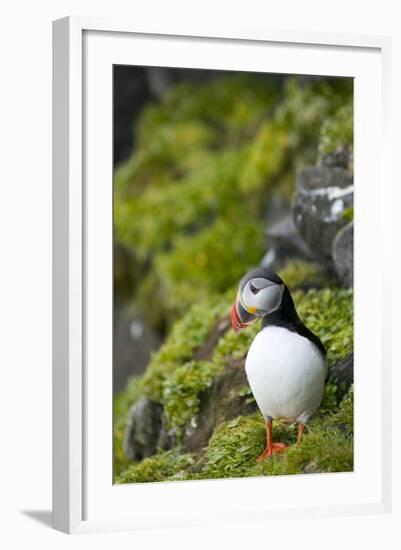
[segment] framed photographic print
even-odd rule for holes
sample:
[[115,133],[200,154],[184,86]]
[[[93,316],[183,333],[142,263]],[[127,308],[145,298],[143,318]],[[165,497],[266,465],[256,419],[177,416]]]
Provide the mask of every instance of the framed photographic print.
[[83,18],[68,18],[54,22],[53,68],[54,104],[54,394],[54,527],[69,532],[198,524],[237,518],[262,521],[267,517],[385,512],[390,504],[389,434],[384,431],[389,413],[390,358],[387,353],[383,295],[386,252],[381,243],[386,228],[385,199],[390,183],[386,141],[390,39],[271,31],[215,32],[179,29],[149,29]]

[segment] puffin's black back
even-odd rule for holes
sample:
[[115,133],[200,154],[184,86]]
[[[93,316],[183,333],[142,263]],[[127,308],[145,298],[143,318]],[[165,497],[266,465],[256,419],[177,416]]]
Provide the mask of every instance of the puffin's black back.
[[262,319],[262,328],[269,326],[276,326],[285,328],[306,338],[316,345],[320,352],[325,356],[327,355],[326,349],[320,339],[310,330],[306,327],[297,314],[294,303],[288,288],[284,285],[284,290],[282,300],[279,308],[271,313],[266,315]]

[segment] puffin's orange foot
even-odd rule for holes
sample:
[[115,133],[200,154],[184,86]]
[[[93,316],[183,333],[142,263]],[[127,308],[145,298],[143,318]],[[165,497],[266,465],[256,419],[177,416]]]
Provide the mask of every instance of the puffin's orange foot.
[[257,462],[260,462],[271,456],[274,454],[286,451],[288,447],[283,443],[276,442],[278,443],[273,443],[263,451],[263,453],[257,458]]

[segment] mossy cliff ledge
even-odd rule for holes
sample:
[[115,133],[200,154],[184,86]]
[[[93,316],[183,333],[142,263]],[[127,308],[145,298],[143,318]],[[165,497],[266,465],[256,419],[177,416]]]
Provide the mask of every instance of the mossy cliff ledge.
[[[322,406],[309,425],[304,439],[299,449],[293,446],[296,435],[294,426],[274,425],[274,434],[290,445],[289,452],[257,466],[254,460],[264,445],[264,426],[246,379],[244,363],[248,348],[259,327],[252,326],[238,336],[229,327],[228,319],[229,299],[223,299],[220,305],[208,304],[193,307],[174,327],[171,335],[163,346],[154,356],[144,376],[132,381],[128,390],[132,397],[123,403],[127,394],[121,394],[116,403],[116,431],[115,444],[116,456],[123,457],[115,463],[115,482],[153,481],[159,479],[199,479],[218,477],[319,472],[348,471],[353,469],[352,360],[353,333],[352,328],[352,291],[335,286],[304,289],[293,286],[293,295],[299,313],[311,329],[317,333],[328,349],[331,372]],[[151,477],[157,464],[165,463],[169,464],[164,475],[162,466],[155,479]],[[290,265],[287,269],[289,276],[294,266]],[[150,473],[146,480],[144,470]]]
[[[136,272],[140,274],[133,298],[152,327],[162,327],[168,333],[164,344],[152,356],[142,377],[133,377],[114,401],[114,479],[116,483],[164,481],[307,473],[353,471],[353,310],[352,265],[353,174],[352,163],[352,89],[347,81],[305,81],[293,79],[268,87],[242,75],[225,83],[213,82],[188,91],[183,85],[173,88],[160,103],[149,108],[140,121],[135,155],[116,173],[115,217],[117,243],[129,250]],[[277,271],[289,288],[302,321],[322,339],[327,350],[330,372],[322,405],[308,425],[300,446],[295,446],[296,426],[274,421],[273,436],[289,445],[288,451],[257,464],[256,459],[265,445],[264,423],[247,382],[244,366],[247,351],[260,326],[258,321],[237,335],[231,328],[229,313],[241,275],[259,263]],[[120,266],[121,282],[129,271]]]

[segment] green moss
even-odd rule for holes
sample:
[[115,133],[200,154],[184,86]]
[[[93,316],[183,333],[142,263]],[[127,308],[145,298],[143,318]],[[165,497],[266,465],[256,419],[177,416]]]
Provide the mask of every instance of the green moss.
[[219,316],[221,308],[219,300],[205,304],[193,306],[182,319],[175,324],[172,331],[164,345],[152,357],[142,381],[144,393],[153,400],[157,402],[162,402],[165,381],[174,371],[182,366],[191,359],[194,352],[206,339],[213,327]]
[[296,425],[287,426],[275,421],[273,425],[273,440],[284,442],[289,446],[287,452],[275,455],[258,464],[256,460],[265,447],[265,428],[262,416],[258,413],[226,422],[215,430],[205,454],[195,467],[199,479],[207,479],[233,477],[248,477],[264,475],[281,475],[311,472],[321,472],[352,471],[353,467],[353,394],[351,390],[337,413],[315,418],[310,423],[298,448],[295,444],[296,440]]
[[260,324],[257,320],[255,323],[249,326],[238,334],[231,330],[227,331],[219,340],[213,355],[213,361],[222,366],[231,361],[235,361],[240,359],[244,359],[252,341],[260,329]]
[[[175,324],[172,333],[159,351],[153,356],[144,376],[138,380],[132,380],[125,392],[118,397],[115,403],[115,442],[116,474],[128,466],[122,448],[123,434],[129,407],[142,393],[163,405],[166,427],[174,432],[180,442],[186,429],[190,427],[193,419],[199,411],[200,395],[212,384],[214,377],[229,364],[244,362],[246,354],[253,339],[260,328],[258,321],[237,335],[232,330],[228,330],[219,337],[209,360],[193,360],[194,352],[203,345],[216,325],[217,321],[228,314],[230,305],[235,295],[234,289],[224,297],[206,304],[193,306],[181,320]],[[296,290],[292,293],[299,315],[309,328],[318,334],[326,346],[330,365],[345,357],[352,350],[353,340],[353,325],[352,318],[353,308],[352,291],[331,287],[320,289],[312,289],[308,291]],[[319,417],[325,417],[338,409],[338,396],[337,387],[330,381],[326,386],[323,403],[319,411]],[[260,427],[260,420],[257,414],[254,420],[242,420],[253,435]],[[305,271],[299,270],[298,282],[307,280],[310,274],[315,276],[305,265]],[[248,386],[241,389],[252,399]],[[255,454],[255,448],[248,449],[250,455]],[[287,437],[292,433],[285,430],[283,434]],[[335,433],[333,437],[343,437]],[[271,464],[276,465],[276,457]],[[257,440],[256,436],[252,435],[253,440]],[[238,475],[242,475],[240,468]]]
[[339,400],[338,393],[338,388],[333,382],[330,378],[326,383],[322,403],[319,409],[319,414],[326,414],[324,413],[335,411],[338,405]]
[[209,445],[205,453],[196,469],[199,469],[198,476],[201,479],[208,479],[230,477],[241,477],[246,476],[249,469],[254,465],[256,458],[262,451],[264,447],[265,437],[265,430],[262,417],[259,412],[253,415],[242,417],[238,417],[222,424],[216,429],[209,443]]
[[203,227],[209,220],[234,210],[238,201],[237,182],[237,174],[242,162],[241,151],[224,150],[214,151],[202,156],[185,178],[172,178],[163,185],[148,185],[138,197],[117,196],[115,204],[116,237],[135,249],[141,258],[146,258],[154,252],[163,250],[172,244],[173,239],[184,232],[192,234],[196,228]]
[[200,401],[199,397],[200,393],[206,390],[212,383],[214,375],[216,371],[216,367],[211,361],[191,361],[176,369],[166,381],[164,387],[162,399],[167,423],[167,428],[174,429],[179,441],[184,434],[184,429],[191,421],[195,416],[199,410],[199,405]]
[[114,476],[117,476],[128,467],[129,462],[123,449],[123,441],[130,407],[135,403],[142,393],[143,389],[142,386],[141,379],[137,377],[132,377],[128,382],[123,392],[114,397],[113,404],[113,442],[114,464]]
[[200,86],[192,85],[187,83],[181,84],[170,90],[163,99],[161,109],[156,107],[147,114],[140,126],[141,138],[152,140],[152,132],[162,124],[170,123],[170,124],[188,120],[199,120],[204,121],[220,130],[220,134],[228,139],[233,135],[240,135],[260,119],[275,99],[280,86],[277,81],[263,81],[256,76],[249,74],[239,74],[231,75],[227,72],[227,77],[222,80],[218,79]]
[[284,101],[280,102],[275,115],[275,121],[287,130],[287,138],[292,152],[296,153],[296,165],[314,162],[316,158],[316,138],[320,133],[322,125],[326,119],[332,116],[339,109],[352,98],[353,85],[351,79],[327,79],[300,83],[298,79],[288,79],[283,94]]
[[167,93],[160,104],[149,105],[144,111],[137,128],[137,139],[135,153],[128,162],[117,171],[115,181],[117,190],[130,195],[138,193],[148,184],[160,183],[162,187],[167,179],[179,179],[183,176],[190,174],[193,168],[199,169],[209,157],[203,153],[212,153],[217,149],[228,148],[246,143],[251,128],[262,118],[265,111],[275,99],[273,90],[277,87],[275,83],[262,82],[257,78],[246,74],[233,76],[228,75],[223,81],[215,81],[199,86],[180,84]]
[[303,260],[294,260],[289,263],[282,269],[278,273],[285,283],[291,292],[296,288],[309,287],[322,287],[327,285],[327,275],[319,264]]
[[[117,170],[115,182],[118,189],[132,195],[140,191],[142,187],[152,181],[152,184],[157,183],[156,187],[164,187],[168,181],[168,176],[183,171],[184,167],[182,159],[190,160],[195,150],[198,154],[201,150],[206,150],[213,145],[214,135],[210,128],[198,121],[189,120],[170,124],[161,124],[153,129],[151,138],[141,140],[141,133],[139,139],[139,146],[131,160]],[[134,189],[131,188],[134,183]]]
[[[115,173],[115,235],[117,243],[135,260],[135,283],[125,284],[124,277],[134,277],[122,261],[116,273],[116,284],[127,293],[133,292],[141,313],[153,326],[171,329],[164,345],[152,358],[142,378],[131,382],[115,403],[115,472],[120,483],[132,482],[254,475],[274,475],[307,471],[335,471],[352,468],[352,394],[339,406],[336,386],[331,382],[327,384],[322,406],[312,421],[301,446],[295,449],[296,428],[274,423],[274,435],[291,445],[288,452],[256,466],[255,457],[263,450],[265,434],[262,417],[259,413],[222,424],[216,429],[205,453],[194,461],[178,449],[158,454],[137,464],[129,465],[121,447],[129,408],[139,395],[145,395],[163,405],[165,426],[181,438],[198,412],[202,394],[228,365],[241,368],[252,340],[260,328],[258,321],[237,335],[231,330],[221,333],[206,355],[195,354],[209,339],[219,322],[227,316],[240,278],[250,268],[258,264],[266,248],[264,237],[266,207],[273,196],[286,205],[292,193],[295,173],[301,167],[315,162],[319,139],[319,155],[326,154],[338,147],[352,145],[352,118],[350,114],[352,83],[348,80],[261,79],[251,75],[229,76],[225,79],[198,86],[180,85],[172,89],[160,103],[148,106],[139,120],[135,154]],[[327,347],[330,365],[349,354],[353,341],[352,292],[337,288],[317,266],[308,262],[292,262],[279,273],[291,290],[300,317],[310,329],[317,333]],[[241,397],[254,399],[246,385],[222,399]]]
[[353,221],[354,217],[354,209],[353,207],[349,207],[349,208],[344,209],[341,215],[341,218],[346,221],[349,222]]
[[328,417],[328,422],[332,427],[340,429],[348,436],[353,436],[354,430],[354,390],[352,385],[347,394],[343,399],[339,408],[336,414]]
[[285,130],[269,121],[261,125],[253,141],[249,146],[242,171],[240,175],[239,182],[240,189],[246,193],[253,193],[261,189],[266,189],[266,184],[271,184],[282,168],[286,157],[287,137]]
[[[208,300],[210,296],[223,293],[232,286],[233,281],[239,280],[244,272],[255,264],[262,255],[264,248],[263,225],[259,222],[245,219],[238,223],[229,224],[219,220],[199,232],[194,236],[179,236],[175,239],[173,250],[158,255],[154,260],[158,275],[158,287],[162,294],[162,300],[168,310],[178,315],[183,313],[191,303]],[[253,246],[248,246],[251,241]]]
[[294,445],[289,448],[287,452],[281,455],[277,455],[268,460],[251,468],[248,474],[249,476],[268,475],[283,475],[307,473],[328,472],[345,472],[353,470],[353,442],[352,438],[346,436],[341,430],[323,424],[320,426],[311,426],[309,432],[304,435],[301,445],[297,447]]
[[[210,386],[214,376],[220,372],[227,364],[244,360],[253,339],[260,329],[260,322],[256,322],[238,335],[230,329],[220,337],[214,350],[210,361],[195,362],[190,361],[167,370],[163,367],[164,380],[161,401],[164,405],[170,427],[181,433],[198,411],[199,401],[199,394]],[[345,357],[352,350],[353,338],[352,307],[353,309],[352,293],[347,290],[332,288],[325,288],[320,290],[314,289],[306,292],[296,291],[294,297],[297,309],[301,317],[310,329],[317,333],[326,346],[330,365]],[[327,411],[334,410],[338,402],[336,385],[329,383],[326,387],[322,410]],[[228,311],[230,301],[221,304],[220,313]]]
[[246,403],[251,403],[255,402],[255,397],[254,399],[253,394],[249,384],[246,384],[241,387],[235,391],[233,391],[229,397],[229,398],[242,397],[246,397]]
[[344,148],[352,150],[353,146],[353,105],[351,101],[349,101],[348,105],[342,106],[333,116],[329,118],[323,123],[320,134],[319,149],[319,153],[320,157],[331,153],[340,148]]
[[180,479],[180,475],[185,476],[186,472],[193,462],[191,455],[187,454],[181,454],[177,451],[161,451],[152,457],[144,459],[139,463],[132,464],[115,479],[115,483],[120,484],[165,481],[175,479]]
[[329,364],[331,365],[343,358],[351,352],[353,347],[353,294],[352,290],[348,290],[332,287],[334,288],[312,289],[307,292],[295,291],[293,294],[294,301],[299,315],[304,323],[314,332],[318,335],[326,347],[328,354]]
[[[266,206],[271,196],[288,203],[294,184],[294,175],[297,169],[314,161],[321,126],[352,94],[352,84],[346,80],[309,81],[297,79],[263,78],[252,75],[231,75],[197,87],[184,83],[171,90],[159,104],[148,105],[138,123],[135,154],[115,174],[114,212],[116,241],[132,251],[142,277],[134,290],[144,317],[156,327],[170,326],[193,303],[213,293],[218,294],[235,284],[240,276],[249,266],[258,262],[265,248],[263,236]],[[130,287],[120,280],[119,287]]]
[[132,464],[116,478],[116,483],[147,482],[198,479],[211,479],[324,472],[344,472],[353,470],[353,393],[352,388],[341,404],[337,414],[329,413],[324,416],[318,416],[309,423],[300,445],[296,446],[296,426],[275,421],[273,425],[273,440],[283,442],[289,446],[287,451],[267,459],[261,463],[257,463],[256,459],[264,449],[266,436],[264,422],[260,412],[247,416],[241,416],[220,425],[214,432],[205,453],[196,460],[189,454],[183,454],[177,449],[170,451],[160,451],[155,455],[138,463]]
[[[189,361],[174,368],[167,370],[163,367],[164,380],[162,394],[160,399],[163,404],[168,424],[178,435],[182,435],[184,431],[198,411],[200,394],[210,386],[214,377],[228,364],[238,361],[244,361],[251,342],[260,328],[258,321],[237,335],[231,330],[227,331],[220,337],[209,361]],[[314,289],[307,292],[297,291],[294,295],[296,306],[301,317],[308,326],[321,337],[327,348],[328,352],[329,364],[333,364],[344,357],[352,350],[353,340],[352,307],[352,293],[342,289],[326,288],[319,290]],[[333,383],[327,383],[321,411],[334,411],[338,403],[337,388]],[[227,312],[229,307],[229,301],[220,304],[220,314]]]
[[[352,469],[353,397],[352,389],[338,408],[337,387],[331,381],[326,386],[324,399],[321,407],[311,422],[302,444],[299,448],[293,446],[296,436],[295,426],[289,427],[279,422],[274,422],[274,437],[290,445],[288,454],[275,456],[265,463],[255,465],[255,457],[262,452],[265,439],[264,423],[260,413],[226,422],[217,428],[204,455],[197,462],[194,473],[192,464],[174,471],[161,469],[153,479],[153,468],[157,469],[160,457],[130,467],[127,473],[120,477],[119,482],[166,479],[182,479],[253,476],[260,475],[279,475],[312,471],[348,471]],[[196,305],[176,324],[170,336],[158,353],[154,355],[143,379],[133,380],[126,391],[115,401],[115,469],[116,475],[127,469],[128,462],[124,457],[122,449],[123,432],[129,407],[142,392],[163,404],[166,427],[173,430],[179,442],[199,410],[200,396],[212,383],[216,375],[224,369],[227,364],[244,360],[252,340],[259,329],[259,322],[255,323],[237,335],[229,329],[220,336],[209,360],[193,360],[194,353],[207,339],[219,318],[228,314],[229,306],[235,294],[234,290],[213,305]],[[293,293],[297,309],[304,322],[321,337],[328,350],[329,363],[333,364],[351,351],[353,339],[352,308],[352,292],[332,287],[307,291],[297,290]],[[249,387],[245,385],[237,391],[253,400]]]

